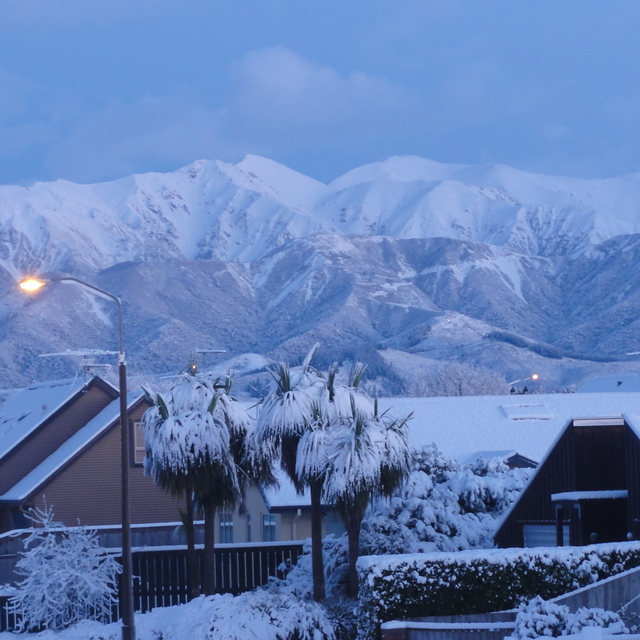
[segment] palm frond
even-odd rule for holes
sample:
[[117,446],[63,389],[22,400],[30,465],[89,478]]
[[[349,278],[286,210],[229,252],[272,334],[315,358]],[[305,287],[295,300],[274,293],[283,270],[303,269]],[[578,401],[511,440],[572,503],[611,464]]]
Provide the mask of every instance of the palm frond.
[[359,361],[355,361],[352,366],[350,370],[349,377],[349,386],[352,388],[358,388],[362,380],[364,374],[367,368],[366,364]]
[[329,368],[327,378],[326,385],[329,395],[329,402],[333,402],[335,395],[335,381],[338,367],[338,363],[334,362]]
[[311,363],[316,353],[320,346],[320,342],[316,342],[310,350],[302,364],[302,370],[303,374],[307,372],[310,368]]
[[162,419],[167,420],[169,416],[169,411],[166,403],[162,396],[158,393],[156,396],[156,404]]

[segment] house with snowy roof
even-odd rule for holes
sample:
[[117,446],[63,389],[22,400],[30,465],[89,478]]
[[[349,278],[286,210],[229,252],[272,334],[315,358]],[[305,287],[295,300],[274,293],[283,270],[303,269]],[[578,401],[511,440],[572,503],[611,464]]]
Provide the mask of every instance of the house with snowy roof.
[[621,416],[594,418],[576,418],[568,421],[530,481],[503,521],[495,536],[495,541],[500,547],[569,545],[576,546],[599,542],[614,542],[640,538],[640,438],[633,422]]
[[[79,524],[102,528],[120,524],[121,516],[121,468],[119,395],[118,390],[97,376],[86,380],[81,377],[76,379],[34,384],[27,388],[9,394],[0,406],[0,534],[29,526],[28,508],[52,506],[56,520],[70,526]],[[309,499],[297,496],[284,478],[280,488],[261,491],[257,488],[250,489],[243,504],[235,509],[219,513],[216,518],[215,543],[272,542],[307,538],[310,534]],[[129,476],[130,482],[131,518],[136,538],[137,526],[166,523],[178,524],[183,503],[160,489],[142,472],[145,453],[144,433],[140,426],[141,416],[149,405],[142,394],[129,394],[128,407],[132,441]],[[172,527],[163,535],[156,526],[156,539],[168,544]]]
[[610,392],[543,395],[388,399],[380,403],[396,415],[415,414],[410,426],[410,444],[417,448],[434,442],[444,454],[464,462],[482,451],[511,450],[528,459],[541,461],[527,486],[504,519],[494,539],[500,547],[568,544],[575,545],[640,538],[640,392],[627,391],[623,393]]
[[[121,511],[120,411],[117,389],[98,377],[80,379],[35,384],[12,395],[0,407],[0,533],[29,526],[26,514],[29,508],[51,506],[57,520],[69,525],[82,524],[96,526],[120,523]],[[155,487],[152,480],[143,475],[144,442],[134,428],[130,475],[132,523],[174,522],[179,520],[179,505],[175,499]],[[129,420],[136,426],[147,405],[140,393],[129,398]]]

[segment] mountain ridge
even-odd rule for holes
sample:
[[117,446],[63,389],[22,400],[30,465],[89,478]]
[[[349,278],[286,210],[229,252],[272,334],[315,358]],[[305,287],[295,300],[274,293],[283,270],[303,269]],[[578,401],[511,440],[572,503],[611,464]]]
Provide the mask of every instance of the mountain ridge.
[[[247,351],[274,358],[293,358],[319,338],[337,359],[362,349],[381,365],[374,352],[390,347],[434,362],[451,359],[490,366],[515,379],[535,364],[547,373],[547,388],[572,385],[597,368],[596,361],[611,358],[607,366],[630,370],[637,366],[623,354],[640,348],[636,324],[640,310],[640,278],[635,267],[640,256],[640,173],[601,180],[542,176],[499,165],[448,165],[412,156],[400,156],[354,169],[326,185],[266,158],[248,156],[236,164],[202,159],[171,173],[138,174],[107,183],[80,185],[64,181],[22,187],[0,186],[0,281],[3,285],[0,385],[17,384],[67,371],[73,365],[38,361],[38,353],[113,343],[113,310],[100,300],[91,304],[69,287],[58,287],[28,300],[13,290],[13,282],[29,272],[66,271],[94,282],[124,298],[131,364],[141,372],[174,369],[197,347],[226,348],[232,357]],[[527,341],[593,360],[544,359]],[[517,337],[497,347],[482,337],[502,330]],[[453,317],[466,319],[460,336],[450,335],[445,326]],[[51,307],[59,315],[53,319],[46,316]],[[47,332],[37,333],[46,318]],[[82,303],[85,315],[74,308]]]

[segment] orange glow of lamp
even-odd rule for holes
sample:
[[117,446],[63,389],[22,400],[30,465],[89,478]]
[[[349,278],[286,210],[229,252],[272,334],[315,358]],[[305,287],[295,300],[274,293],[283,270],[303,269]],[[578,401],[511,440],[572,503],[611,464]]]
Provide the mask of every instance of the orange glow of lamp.
[[35,278],[29,278],[24,280],[19,283],[20,288],[26,291],[32,292],[38,290],[46,284],[46,281]]

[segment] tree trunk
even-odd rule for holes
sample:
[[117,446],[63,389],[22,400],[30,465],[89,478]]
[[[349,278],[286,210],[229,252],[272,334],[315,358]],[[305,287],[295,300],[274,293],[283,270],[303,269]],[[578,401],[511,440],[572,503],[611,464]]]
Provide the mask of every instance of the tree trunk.
[[196,598],[200,595],[200,579],[197,556],[195,546],[194,513],[193,497],[191,491],[186,490],[186,510],[184,523],[187,541],[187,574],[189,597],[190,600]]
[[341,513],[348,535],[348,556],[349,560],[348,569],[348,595],[353,598],[358,598],[358,576],[356,566],[357,561],[359,557],[359,541],[362,522],[366,508],[365,504],[365,509],[355,508],[347,512]]
[[311,524],[312,558],[313,590],[314,600],[319,602],[325,600],[325,586],[323,560],[322,537],[322,509],[321,504],[322,482],[312,482],[310,485],[311,509]]
[[204,545],[202,570],[202,592],[206,595],[213,595],[215,587],[215,564],[214,543],[215,521],[215,515],[216,511],[215,507],[205,506],[204,511]]

